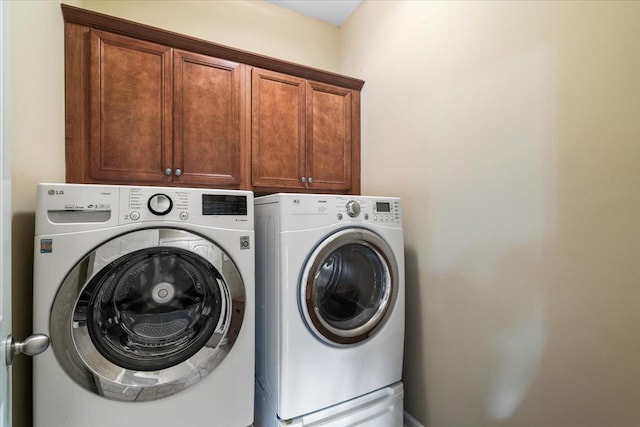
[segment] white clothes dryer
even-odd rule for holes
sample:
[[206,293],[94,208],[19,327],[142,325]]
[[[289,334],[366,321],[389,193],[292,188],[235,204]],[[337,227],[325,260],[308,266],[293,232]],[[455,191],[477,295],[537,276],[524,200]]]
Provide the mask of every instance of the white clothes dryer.
[[399,382],[402,374],[404,331],[404,250],[400,199],[387,197],[293,194],[280,194],[255,198],[256,230],[256,317],[256,386],[279,420],[290,420],[355,398]]
[[250,426],[253,421],[255,321],[253,193],[246,191],[66,184],[39,184],[37,190],[36,231],[34,263],[34,331],[50,335],[52,348],[34,359],[34,427],[135,426],[165,427],[205,425],[231,427]]

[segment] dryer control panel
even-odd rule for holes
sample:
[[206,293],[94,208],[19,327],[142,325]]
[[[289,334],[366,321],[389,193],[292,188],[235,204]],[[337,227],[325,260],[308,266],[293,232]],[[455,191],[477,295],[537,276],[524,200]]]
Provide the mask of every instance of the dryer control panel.
[[396,223],[400,223],[400,200],[385,200],[379,201],[377,200],[373,202],[373,220],[377,222],[387,223],[392,222]]
[[381,224],[401,224],[400,204],[400,200],[396,198],[391,198],[387,199],[367,197],[356,197],[352,198],[338,197],[337,212],[336,216],[338,220],[351,219],[358,219],[366,221],[370,221]]
[[282,219],[280,226],[282,231],[305,230],[311,228],[326,226],[332,226],[337,224],[372,225],[394,228],[402,228],[401,198],[395,197],[389,197],[350,195],[331,195],[280,193],[256,198],[256,205],[265,205],[272,204],[276,205]]

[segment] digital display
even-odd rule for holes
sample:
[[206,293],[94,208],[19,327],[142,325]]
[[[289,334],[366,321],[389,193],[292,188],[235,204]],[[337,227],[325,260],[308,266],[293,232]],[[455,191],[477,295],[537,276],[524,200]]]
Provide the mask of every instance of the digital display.
[[375,203],[376,207],[376,212],[391,212],[391,207],[389,202],[377,202]]
[[214,195],[202,194],[202,215],[247,215],[247,200],[246,196],[224,195]]

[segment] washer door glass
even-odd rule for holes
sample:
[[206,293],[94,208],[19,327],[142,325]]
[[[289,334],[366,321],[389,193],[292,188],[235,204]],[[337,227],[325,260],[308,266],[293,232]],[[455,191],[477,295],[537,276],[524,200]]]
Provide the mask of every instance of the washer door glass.
[[115,400],[152,400],[173,394],[196,382],[210,372],[223,360],[237,338],[244,315],[245,292],[240,273],[231,259],[216,244],[201,236],[182,230],[160,228],[135,231],[108,241],[84,257],[66,277],[55,298],[51,315],[52,344],[58,361],[74,380],[92,392]]
[[187,359],[197,352],[213,333],[226,302],[218,285],[222,278],[215,268],[204,259],[185,250],[171,247],[158,247],[151,249],[145,249],[126,255],[111,263],[90,281],[81,294],[74,311],[74,321],[87,325],[91,341],[100,353],[114,364],[133,370],[148,371],[168,368]]
[[328,237],[317,247],[310,257],[303,271],[301,286],[301,303],[305,320],[312,331],[320,338],[331,343],[340,344],[352,344],[363,341],[374,333],[389,313],[397,291],[397,265],[391,249],[381,237],[369,230],[352,228],[340,231]]

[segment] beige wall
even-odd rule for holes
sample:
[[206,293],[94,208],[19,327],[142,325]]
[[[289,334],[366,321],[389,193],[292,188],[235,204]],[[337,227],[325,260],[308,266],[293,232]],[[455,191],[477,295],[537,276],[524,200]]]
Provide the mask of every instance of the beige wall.
[[343,74],[357,73],[366,81],[362,97],[362,185],[364,194],[389,194],[403,197],[407,263],[407,322],[405,367],[406,409],[428,427],[591,427],[640,425],[640,128],[640,2],[442,2],[366,0],[342,29]]
[[[640,172],[640,78],[640,2],[438,2],[366,0],[340,30],[258,1],[204,2],[101,2],[85,0],[84,7],[247,50],[365,79],[362,103],[362,192],[403,196],[406,233],[408,299],[405,372],[406,408],[427,426],[635,427],[640,424],[640,309],[640,262]],[[31,270],[35,182],[64,180],[63,43],[62,20],[58,1],[9,1],[10,42],[13,221],[14,330],[20,338],[31,332]],[[23,357],[14,371],[14,427],[30,425],[27,360]]]
[[326,70],[335,70],[338,62],[339,33],[337,27],[275,6],[263,0],[218,0],[214,1],[168,0],[157,2],[142,0],[116,1],[110,0],[84,0],[83,7],[95,11],[193,36],[225,45],[284,60]]

